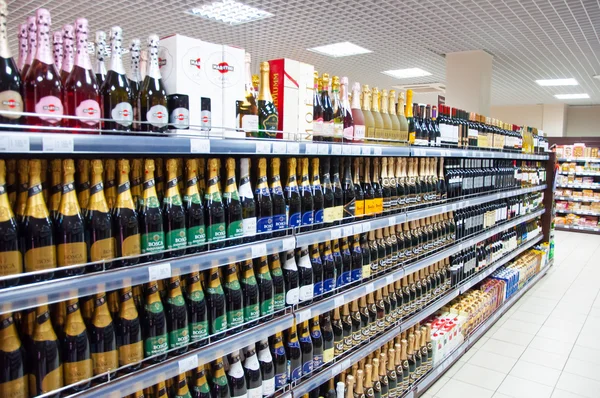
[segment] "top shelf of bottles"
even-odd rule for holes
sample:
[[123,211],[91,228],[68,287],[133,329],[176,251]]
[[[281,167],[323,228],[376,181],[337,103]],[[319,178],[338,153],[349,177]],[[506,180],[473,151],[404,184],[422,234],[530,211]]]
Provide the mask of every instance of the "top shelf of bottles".
[[0,153],[15,154],[19,153],[86,154],[212,154],[265,155],[304,155],[373,156],[422,156],[511,159],[534,160],[547,160],[549,155],[486,150],[460,149],[452,148],[386,145],[367,143],[362,144],[348,143],[295,141],[276,139],[241,139],[188,136],[179,134],[143,135],[115,135],[32,133],[6,131],[0,133]]

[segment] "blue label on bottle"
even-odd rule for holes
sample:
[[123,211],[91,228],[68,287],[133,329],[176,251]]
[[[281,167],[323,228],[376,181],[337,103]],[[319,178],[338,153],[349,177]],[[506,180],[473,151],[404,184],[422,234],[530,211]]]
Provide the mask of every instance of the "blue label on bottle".
[[257,223],[257,233],[261,233],[272,232],[273,228],[273,221],[272,217],[261,217],[263,218],[258,218]]
[[298,341],[291,341],[293,342],[288,342],[287,346],[290,348],[300,348],[300,345]]
[[336,286],[339,287],[343,286],[344,285],[343,280],[343,273],[339,275],[336,280]]
[[287,228],[286,215],[284,214],[279,214],[277,215],[273,215],[273,231],[283,230]]
[[289,223],[289,227],[299,227],[301,224],[301,214],[299,213],[294,213],[290,215]]
[[324,210],[322,209],[318,209],[320,210],[316,210],[314,214],[314,222],[315,224],[319,224],[324,222]]
[[313,360],[313,368],[316,369],[317,369],[323,365],[323,355],[314,355]]
[[309,334],[308,336],[300,337],[299,341],[303,343],[308,343],[312,345],[312,340]]
[[290,381],[294,381],[300,379],[302,376],[302,367],[299,366],[291,371],[290,377]]
[[274,378],[275,378],[275,388],[276,390],[286,385],[287,383],[287,374],[283,373],[279,374],[276,374]]
[[283,346],[282,346],[274,348],[274,351],[277,356],[281,356],[285,355],[285,350]]
[[323,294],[323,282],[321,281],[317,282],[315,282],[314,287],[314,297],[317,297]]
[[311,332],[311,338],[314,339],[319,339],[321,336],[321,332],[318,330],[316,330]]
[[351,271],[351,278],[352,282],[359,281],[362,279],[362,269],[356,269]]
[[303,375],[306,375],[312,372],[313,370],[313,361],[312,359],[304,363],[302,369]]
[[329,279],[324,280],[323,285],[323,292],[325,293],[333,291],[336,288],[335,279],[333,278]]
[[302,225],[312,225],[314,221],[314,213],[313,211],[309,211],[302,214]]
[[266,196],[270,197],[270,192],[268,188],[259,188],[255,190],[255,194],[258,195]]
[[351,283],[351,273],[350,271],[346,271],[342,273],[342,277],[343,285],[345,285]]

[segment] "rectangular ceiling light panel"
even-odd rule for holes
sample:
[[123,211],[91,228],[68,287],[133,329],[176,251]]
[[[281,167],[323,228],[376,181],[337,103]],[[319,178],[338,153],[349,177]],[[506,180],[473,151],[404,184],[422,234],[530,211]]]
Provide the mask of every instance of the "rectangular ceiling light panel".
[[311,48],[307,49],[310,51],[335,58],[356,55],[360,54],[371,53],[372,51],[359,46],[349,42],[342,42],[323,46]]
[[565,100],[572,99],[586,99],[590,98],[588,94],[586,93],[582,93],[580,94],[558,94],[554,95],[557,99],[561,99]]
[[568,78],[564,79],[548,79],[536,80],[536,83],[541,86],[567,86],[578,85],[578,83],[575,79],[571,78]]
[[398,79],[414,78],[419,77],[429,76],[432,74],[428,72],[419,68],[409,68],[407,69],[402,69],[383,71],[382,73]]
[[273,16],[273,14],[241,3],[233,0],[224,0],[220,1],[216,1],[188,11],[186,13],[204,18],[210,20],[227,24],[228,25],[238,25],[266,18]]

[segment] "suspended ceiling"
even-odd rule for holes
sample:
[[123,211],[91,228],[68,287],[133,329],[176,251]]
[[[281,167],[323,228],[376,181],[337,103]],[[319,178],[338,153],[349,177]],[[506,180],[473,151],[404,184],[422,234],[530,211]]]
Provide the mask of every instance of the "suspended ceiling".
[[[574,105],[600,104],[600,81],[591,77],[600,73],[600,2],[596,0],[423,0],[415,1],[339,0],[325,1],[243,0],[245,4],[256,7],[274,14],[271,18],[235,26],[230,26],[186,14],[187,10],[211,2],[207,0],[45,0],[9,0],[9,32],[13,32],[10,44],[15,55],[17,26],[39,7],[48,8],[52,15],[53,31],[81,16],[89,19],[91,32],[110,29],[114,25],[122,26],[126,44],[133,37],[147,37],[151,32],[162,36],[178,33],[212,42],[243,47],[253,55],[253,71],[258,71],[258,61],[284,57],[312,63],[318,71],[349,77],[351,82],[357,81],[382,88],[413,83],[445,83],[445,53],[481,49],[493,54],[492,105],[532,104],[565,102]],[[307,51],[309,48],[344,41],[348,41],[373,51],[372,53],[335,59]],[[429,71],[432,76],[410,79],[395,79],[380,73],[385,70],[416,67]],[[534,83],[536,79],[566,78],[575,78],[580,86],[541,87]],[[589,93],[590,100],[559,101],[552,96],[558,93]]]

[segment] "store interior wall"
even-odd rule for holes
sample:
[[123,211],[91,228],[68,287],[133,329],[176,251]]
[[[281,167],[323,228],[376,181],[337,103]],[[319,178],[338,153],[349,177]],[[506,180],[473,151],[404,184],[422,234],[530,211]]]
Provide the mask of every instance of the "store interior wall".
[[594,105],[590,106],[568,106],[566,132],[565,136],[570,137],[593,136],[600,136],[600,105]]
[[[534,105],[496,106],[491,106],[491,117],[514,124],[531,126],[543,130],[546,135],[552,137],[559,137],[569,135],[571,136],[578,135],[569,133],[569,119],[571,116],[571,109],[578,107],[561,104],[536,104]],[[594,120],[586,115],[585,119],[580,121],[582,125],[589,126],[589,129],[594,128],[594,124],[600,126],[600,115]],[[600,127],[597,134],[600,135]],[[596,111],[600,111],[600,107]]]

